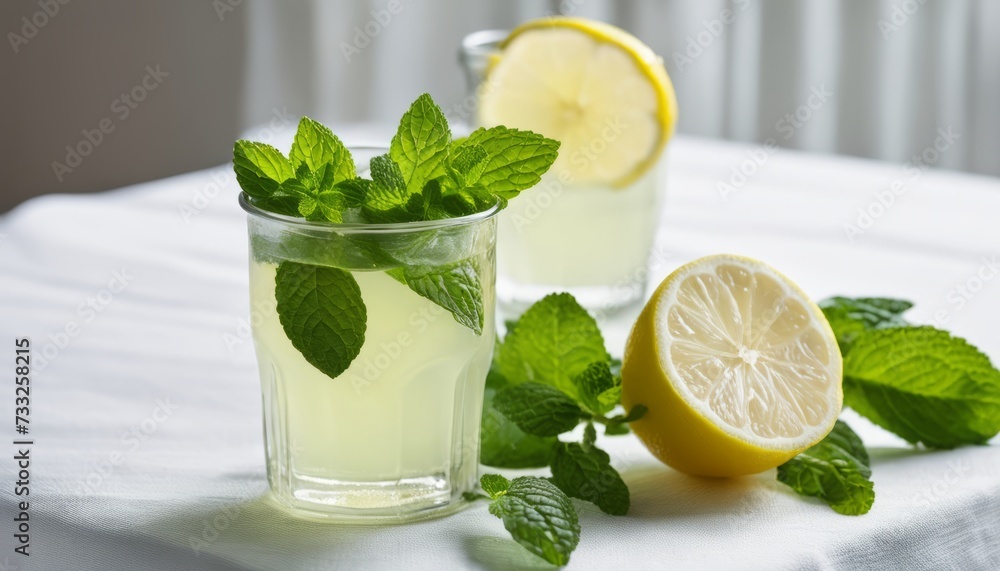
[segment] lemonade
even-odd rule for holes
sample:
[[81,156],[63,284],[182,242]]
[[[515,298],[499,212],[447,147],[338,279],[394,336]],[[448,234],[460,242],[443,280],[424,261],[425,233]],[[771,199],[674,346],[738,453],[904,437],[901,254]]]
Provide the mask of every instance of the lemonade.
[[[503,293],[502,301],[517,307],[526,307],[551,291],[570,291],[584,307],[602,309],[618,301],[641,297],[645,283],[647,259],[657,230],[657,217],[649,214],[659,212],[663,195],[663,161],[623,190],[597,184],[561,185],[556,173],[547,173],[539,185],[526,191],[499,216],[498,287]],[[581,221],[599,221],[598,227]]]
[[[449,313],[380,271],[353,272],[368,310],[368,330],[362,350],[342,376],[334,381],[311,365],[289,341],[275,312],[265,312],[253,331],[263,388],[268,457],[268,475],[272,488],[302,508],[319,502],[348,514],[353,509],[380,509],[389,516],[407,504],[434,505],[475,484],[478,454],[478,431],[485,377],[489,367],[494,337],[489,334],[478,335],[453,319]],[[251,299],[254,307],[275,307],[275,263],[254,261],[251,266]],[[492,311],[489,307],[484,331],[493,331]],[[482,267],[489,267],[491,260],[483,256]]]

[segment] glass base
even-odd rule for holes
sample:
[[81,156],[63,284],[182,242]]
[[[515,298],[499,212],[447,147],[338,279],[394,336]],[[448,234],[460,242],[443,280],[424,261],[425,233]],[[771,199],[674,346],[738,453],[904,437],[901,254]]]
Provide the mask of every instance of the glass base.
[[552,293],[568,292],[574,296],[580,305],[598,317],[613,315],[622,309],[642,299],[645,292],[645,283],[617,284],[613,286],[579,286],[571,287],[555,285],[526,285],[502,278],[498,278],[497,287],[497,301],[506,316],[519,316],[537,301]]
[[447,515],[463,507],[467,502],[459,495],[453,493],[444,474],[388,481],[352,482],[312,478],[300,478],[293,494],[283,494],[272,490],[271,498],[288,512],[300,517],[356,524],[382,524],[401,523]]

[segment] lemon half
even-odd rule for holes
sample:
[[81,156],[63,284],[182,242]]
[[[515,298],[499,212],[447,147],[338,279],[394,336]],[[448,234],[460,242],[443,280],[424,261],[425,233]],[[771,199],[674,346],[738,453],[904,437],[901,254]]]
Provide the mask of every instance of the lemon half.
[[501,125],[538,132],[561,142],[559,157],[551,171],[558,173],[568,171],[578,184],[605,184],[615,187],[624,187],[646,172],[658,159],[673,131],[677,110],[675,92],[661,60],[650,48],[624,30],[608,24],[578,17],[551,17],[528,22],[516,28],[501,45],[501,52],[489,68],[487,79],[479,90],[479,122],[486,127]]
[[636,322],[627,341],[622,368],[622,404],[628,409],[641,402],[649,409],[644,417],[630,426],[656,458],[676,469],[694,475],[729,476],[751,474],[775,467],[821,440],[833,427],[842,407],[842,358],[834,334],[820,309],[788,278],[762,262],[738,256],[720,255],[698,259],[674,271],[658,288]]

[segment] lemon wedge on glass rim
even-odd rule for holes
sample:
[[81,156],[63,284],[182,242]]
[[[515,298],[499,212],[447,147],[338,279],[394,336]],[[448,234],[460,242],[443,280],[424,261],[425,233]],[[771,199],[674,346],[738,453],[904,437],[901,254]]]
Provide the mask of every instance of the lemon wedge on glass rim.
[[793,282],[763,262],[732,255],[719,255],[698,259],[674,271],[659,286],[634,325],[627,342],[622,367],[622,402],[627,411],[640,402],[649,409],[643,418],[630,425],[649,450],[663,462],[684,473],[709,476],[735,476],[760,472],[777,466],[821,440],[833,427],[842,407],[842,358],[834,334],[821,311]]
[[530,21],[514,29],[500,47],[502,51],[493,59],[479,93],[479,122],[486,127],[501,125],[534,131],[561,142],[559,157],[551,170],[557,173],[568,171],[578,184],[605,184],[619,189],[634,181],[656,163],[673,132],[677,111],[675,92],[661,60],[649,47],[627,32],[609,24],[578,17],[550,17]]

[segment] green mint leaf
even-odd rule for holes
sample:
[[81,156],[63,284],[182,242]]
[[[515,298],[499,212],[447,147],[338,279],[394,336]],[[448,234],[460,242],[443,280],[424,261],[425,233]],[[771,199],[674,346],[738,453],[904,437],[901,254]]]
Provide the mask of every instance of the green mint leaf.
[[283,215],[296,216],[299,198],[282,185],[295,178],[294,168],[279,150],[269,145],[250,141],[240,140],[235,143],[233,161],[237,182],[250,198],[255,205],[263,209]]
[[485,316],[481,283],[475,263],[471,259],[441,266],[405,266],[388,271],[392,277],[405,284],[413,291],[449,311],[457,322],[471,329],[478,335],[482,334]]
[[483,147],[474,143],[461,145],[453,146],[456,150],[449,160],[449,173],[458,187],[466,187],[477,183],[485,170],[490,156]]
[[617,436],[629,434],[630,430],[627,423],[613,423],[605,426],[605,435],[610,436]]
[[543,383],[556,387],[574,398],[579,398],[579,392],[573,379],[584,372],[591,363],[609,360],[603,338],[596,322],[576,301],[569,293],[551,294],[537,302],[523,314],[515,328],[509,332],[497,352],[496,361],[499,372],[513,384],[531,381]]
[[370,187],[374,183],[370,180],[359,178],[354,178],[341,181],[335,185],[335,189],[339,191],[345,198],[347,208],[359,208],[365,203]]
[[560,443],[557,447],[551,466],[552,482],[569,496],[593,503],[604,512],[613,515],[626,515],[630,506],[630,496],[628,488],[616,470],[611,466],[609,455],[586,440],[583,445],[575,443]]
[[580,401],[588,410],[597,415],[602,415],[612,410],[619,403],[621,391],[620,384],[616,384],[616,378],[612,375],[609,361],[597,361],[589,365],[581,374],[574,377],[573,381],[577,389]]
[[343,213],[347,208],[347,199],[336,187],[334,173],[336,167],[331,163],[320,166],[318,171],[313,171],[304,162],[297,167],[295,179],[286,181],[281,188],[299,197],[298,213],[310,221],[326,221],[338,223],[343,221]]
[[501,519],[514,540],[536,555],[555,565],[566,565],[579,542],[580,530],[578,517],[571,500],[557,487],[546,479],[534,477],[519,477],[511,481],[508,488],[491,503],[489,511]]
[[400,165],[387,155],[380,155],[371,159],[370,166],[373,184],[368,185],[362,207],[362,214],[370,223],[395,223],[419,221],[424,218],[423,199],[419,193],[414,194],[408,191]]
[[557,439],[553,437],[540,437],[527,434],[493,406],[493,399],[496,393],[508,386],[507,381],[492,368],[487,377],[481,426],[480,461],[484,465],[509,469],[538,468],[548,466]]
[[307,117],[301,117],[289,156],[292,166],[297,168],[301,165],[306,165],[311,172],[320,172],[322,168],[328,170],[329,174],[325,177],[331,185],[321,187],[320,190],[329,190],[335,183],[355,178],[356,174],[354,161],[349,151],[340,140],[325,126]]
[[370,168],[372,179],[375,183],[383,188],[388,194],[385,198],[393,201],[398,204],[405,204],[409,198],[409,194],[406,190],[406,183],[399,165],[388,155],[379,155],[372,158],[370,162]]
[[483,490],[494,500],[506,492],[510,486],[511,482],[502,475],[494,474],[484,474],[480,479],[480,484]]
[[619,383],[597,395],[597,401],[603,411],[601,415],[611,410],[620,403],[622,389],[620,383],[620,379],[616,377],[617,382]]
[[[470,215],[488,210],[498,203],[498,199],[483,187],[476,185],[442,192],[439,182],[435,180],[428,183],[423,192],[426,219],[443,219],[461,217]],[[501,208],[506,206],[506,202],[500,199]]]
[[836,336],[842,352],[846,353],[854,339],[863,331],[895,327],[900,327],[909,325],[901,316],[914,305],[909,301],[887,298],[850,298],[837,296],[823,300],[819,304]]
[[420,193],[428,181],[445,174],[445,162],[447,158],[451,135],[447,120],[441,110],[426,92],[420,96],[403,116],[396,134],[391,141],[389,155],[400,168],[406,192],[410,195]]
[[578,425],[581,419],[588,416],[569,396],[556,388],[538,383],[530,382],[503,389],[496,394],[493,400],[493,406],[502,414],[511,420],[525,433],[543,437],[555,436],[573,429]]
[[595,444],[597,436],[595,428],[593,422],[588,422],[585,427],[584,431],[583,444],[584,448],[586,449]]
[[843,422],[838,420],[833,430],[820,442],[777,468],[777,479],[801,495],[817,497],[825,502],[837,512],[846,515],[859,515],[867,513],[871,508],[875,498],[868,455],[859,437]]
[[489,157],[476,182],[490,190],[494,194],[508,200],[514,198],[521,192],[537,184],[544,173],[548,171],[558,155],[559,142],[529,131],[499,127],[481,128],[473,132],[456,150],[456,154],[463,153],[465,147],[476,145],[484,149]]
[[345,371],[360,352],[365,338],[367,311],[357,282],[350,273],[340,269],[283,261],[277,268],[275,293],[279,320],[289,340],[308,362],[330,377],[335,378]]
[[611,420],[617,423],[627,423],[636,421],[640,419],[648,412],[648,408],[641,404],[636,404],[626,415],[615,417]]
[[299,214],[308,220],[324,220],[337,223],[342,222],[342,214],[347,208],[347,202],[344,196],[339,191],[331,191],[317,192],[314,196],[305,196],[301,197],[298,207]]
[[846,404],[875,423],[912,443],[922,443],[933,448],[950,448],[965,444],[982,444],[1000,432],[1000,372],[993,367],[988,357],[964,340],[932,327],[909,327],[866,331],[857,335],[844,358],[844,399]]

